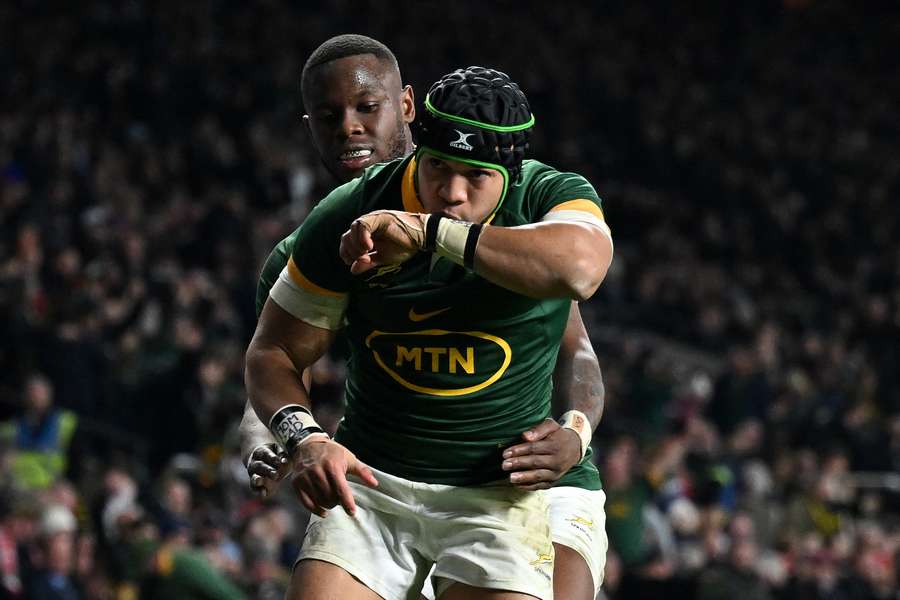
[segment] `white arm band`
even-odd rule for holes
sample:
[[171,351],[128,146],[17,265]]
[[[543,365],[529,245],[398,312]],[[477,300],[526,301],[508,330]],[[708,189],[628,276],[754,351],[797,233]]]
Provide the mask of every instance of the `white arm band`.
[[584,458],[591,442],[593,429],[589,420],[583,412],[576,410],[569,410],[562,415],[558,422],[564,428],[568,428],[574,431],[578,434],[581,441],[581,457]]

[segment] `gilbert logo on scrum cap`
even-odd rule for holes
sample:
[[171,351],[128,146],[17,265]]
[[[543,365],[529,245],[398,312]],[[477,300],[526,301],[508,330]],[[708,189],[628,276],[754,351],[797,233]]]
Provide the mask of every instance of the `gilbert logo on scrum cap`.
[[459,138],[450,142],[449,145],[452,147],[469,151],[473,150],[473,146],[468,142],[468,138],[476,134],[473,133],[464,133],[458,130],[454,129],[454,130],[459,136]]

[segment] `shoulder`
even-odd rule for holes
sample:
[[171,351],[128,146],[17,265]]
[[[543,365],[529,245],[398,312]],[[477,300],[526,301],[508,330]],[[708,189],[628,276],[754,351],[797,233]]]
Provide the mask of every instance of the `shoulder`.
[[511,224],[541,221],[550,211],[570,208],[583,209],[596,213],[602,219],[601,201],[597,193],[585,177],[576,173],[564,172],[536,160],[527,160],[523,162],[521,179],[510,188],[509,201],[505,208],[507,221]]
[[307,217],[301,229],[306,228],[308,223],[315,224],[323,220],[337,220],[348,223],[360,215],[378,208],[390,196],[398,191],[405,169],[412,156],[370,166],[361,176],[337,187],[316,205]]
[[[525,160],[523,164],[521,185],[532,195],[552,196],[554,194],[565,196],[578,192],[594,197],[598,196],[590,182],[583,176],[577,173],[562,171],[536,160]],[[578,198],[565,197],[570,200]]]

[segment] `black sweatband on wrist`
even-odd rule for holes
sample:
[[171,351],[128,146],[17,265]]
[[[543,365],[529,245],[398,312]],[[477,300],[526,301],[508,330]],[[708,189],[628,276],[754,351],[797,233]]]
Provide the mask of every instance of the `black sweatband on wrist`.
[[302,405],[292,404],[283,407],[272,416],[269,423],[269,428],[278,442],[286,451],[289,455],[293,455],[294,450],[307,438],[312,434],[325,432],[315,421],[310,410]]
[[465,267],[474,271],[474,263],[475,255],[478,239],[481,233],[483,226],[482,224],[473,224],[469,229],[466,241],[463,258]]
[[444,218],[442,215],[434,214],[430,214],[426,222],[425,237],[423,251],[434,252],[436,245],[436,240],[440,221]]

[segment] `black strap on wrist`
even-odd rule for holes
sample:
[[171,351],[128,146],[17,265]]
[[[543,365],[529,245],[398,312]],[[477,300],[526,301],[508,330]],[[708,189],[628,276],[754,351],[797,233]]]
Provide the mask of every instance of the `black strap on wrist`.
[[436,240],[439,223],[444,217],[437,214],[431,214],[427,220],[425,231],[425,238],[423,250],[425,251],[432,252],[436,249]]
[[478,239],[481,233],[483,226],[482,224],[472,224],[468,231],[463,257],[465,267],[471,270],[474,270],[474,263],[475,255]]

